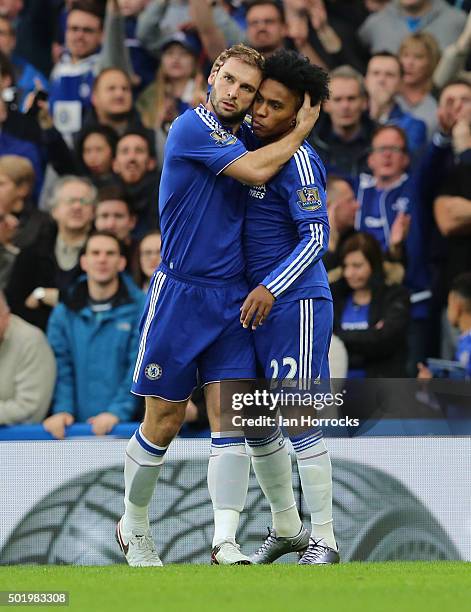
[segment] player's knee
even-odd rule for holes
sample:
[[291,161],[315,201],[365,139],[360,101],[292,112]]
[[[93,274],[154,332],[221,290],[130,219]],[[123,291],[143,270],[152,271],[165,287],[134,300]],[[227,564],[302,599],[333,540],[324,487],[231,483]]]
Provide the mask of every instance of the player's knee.
[[151,425],[144,423],[143,432],[147,439],[151,442],[160,446],[168,446],[177,434],[183,422],[184,421],[177,415],[163,417],[159,420],[153,421]]
[[171,404],[163,402],[151,404],[146,401],[146,412],[143,425],[143,433],[151,442],[161,446],[168,446],[177,434],[184,421],[185,413],[185,403]]

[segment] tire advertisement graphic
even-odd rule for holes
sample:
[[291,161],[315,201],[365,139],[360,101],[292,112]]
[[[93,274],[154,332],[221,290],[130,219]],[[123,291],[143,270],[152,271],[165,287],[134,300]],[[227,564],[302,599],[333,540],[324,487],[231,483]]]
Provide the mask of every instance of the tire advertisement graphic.
[[[124,442],[120,440],[119,449],[113,454],[114,464],[96,469],[87,469],[82,457],[82,473],[62,479],[62,483],[36,499],[26,512],[19,511],[5,538],[0,530],[0,564],[60,564],[105,565],[124,561],[114,540],[114,527],[123,510],[123,471],[119,459]],[[343,561],[426,560],[458,560],[468,557],[459,551],[448,534],[452,528],[442,524],[412,490],[386,471],[359,461],[333,456],[334,498],[334,525]],[[164,563],[208,563],[212,530],[212,509],[206,486],[207,455],[196,444],[191,456],[178,460],[178,451],[167,461],[151,506],[151,524],[157,547]],[[246,508],[241,518],[239,539],[244,551],[251,552],[260,544],[270,523],[270,513],[262,494],[252,474]],[[295,472],[294,479],[297,497],[301,500],[298,477]],[[309,516],[302,501],[305,526],[309,526]]]

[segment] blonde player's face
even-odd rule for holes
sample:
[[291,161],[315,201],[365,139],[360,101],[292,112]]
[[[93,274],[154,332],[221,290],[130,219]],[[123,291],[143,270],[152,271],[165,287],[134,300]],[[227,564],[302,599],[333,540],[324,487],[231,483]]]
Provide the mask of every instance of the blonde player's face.
[[260,85],[262,77],[262,73],[259,69],[244,62],[236,58],[230,58],[223,65],[217,73],[212,73],[209,78],[209,83],[212,87],[210,101],[214,110],[223,123],[234,124],[242,121],[253,102],[256,93]]

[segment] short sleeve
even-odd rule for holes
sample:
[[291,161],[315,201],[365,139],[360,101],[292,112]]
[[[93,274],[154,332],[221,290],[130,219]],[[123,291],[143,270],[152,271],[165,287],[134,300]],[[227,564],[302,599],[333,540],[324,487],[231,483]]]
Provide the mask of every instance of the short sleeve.
[[169,134],[170,144],[173,154],[177,158],[196,161],[203,164],[215,174],[219,174],[235,161],[247,153],[246,147],[237,136],[226,130],[216,120],[208,110],[201,106],[184,114],[175,121]]

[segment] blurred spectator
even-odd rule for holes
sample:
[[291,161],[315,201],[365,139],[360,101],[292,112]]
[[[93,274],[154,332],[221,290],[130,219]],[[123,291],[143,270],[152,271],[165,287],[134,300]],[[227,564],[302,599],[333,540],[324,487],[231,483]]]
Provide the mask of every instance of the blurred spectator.
[[397,56],[388,52],[380,52],[372,56],[368,64],[365,83],[369,98],[369,112],[371,119],[381,124],[391,124],[400,126],[407,135],[409,151],[413,154],[421,150],[426,143],[426,126],[424,122],[403,111],[396,101],[396,97],[401,89],[402,73],[402,66]]
[[64,290],[76,279],[80,272],[78,263],[80,251],[85,243],[93,222],[96,202],[96,188],[85,178],[67,176],[60,179],[56,184],[51,202],[51,212],[58,229],[50,235],[42,237],[38,242],[21,251],[16,260],[6,292],[8,301],[13,312],[29,322],[45,329],[52,307],[57,304],[60,290]]
[[349,66],[341,66],[331,72],[330,91],[330,98],[324,105],[325,112],[320,118],[309,138],[309,142],[316,150],[327,167],[328,172],[333,172],[346,176],[356,177],[360,172],[367,170],[367,160],[370,148],[371,137],[376,126],[366,113],[367,105],[367,95],[362,75]]
[[334,303],[334,332],[344,343],[348,353],[349,368],[347,377],[356,378],[400,377],[405,376],[406,336],[409,314],[409,297],[406,289],[400,285],[388,283],[384,276],[381,247],[370,234],[359,233],[352,236],[344,243],[341,254],[342,278],[331,286]]
[[[459,275],[452,281],[448,297],[447,316],[448,322],[451,326],[458,329],[460,333],[454,353],[453,357],[459,364],[465,368],[467,377],[471,377],[471,273],[467,272]],[[433,377],[432,372],[422,363],[418,363],[418,378],[423,379],[428,379]],[[467,416],[469,416],[469,404],[467,407]]]
[[466,78],[471,76],[469,72],[465,74],[466,63],[471,51],[471,12],[468,16],[465,28],[456,42],[451,44],[445,48],[439,63],[433,75],[433,82],[436,88],[441,89],[449,82],[457,78]]
[[15,216],[18,220],[19,224],[14,237],[14,244],[21,249],[30,246],[46,235],[50,234],[53,229],[53,224],[50,215],[36,209],[31,199],[35,180],[35,174],[31,162],[26,158],[15,155],[2,155],[0,159],[0,202],[5,206],[7,211]]
[[444,0],[393,0],[380,11],[369,16],[359,30],[359,36],[372,54],[382,50],[387,50],[397,54],[402,40],[411,33],[426,31],[433,35],[442,49],[456,40],[464,28],[466,17],[464,12],[447,4]]
[[143,291],[147,291],[153,274],[161,262],[161,235],[160,230],[152,230],[143,236],[139,244],[138,251],[138,258],[134,265],[133,277],[136,283]]
[[355,217],[359,208],[359,205],[354,192],[349,182],[338,176],[330,174],[327,180],[327,206],[330,229],[328,250],[323,257],[323,262],[328,272],[340,265],[340,251],[344,241],[354,233]]
[[46,77],[37,70],[34,66],[18,55],[14,51],[16,44],[16,37],[13,23],[7,18],[0,16],[0,51],[6,55],[10,60],[14,68],[14,80],[16,92],[16,100],[21,109],[25,97],[31,92],[38,88],[47,89],[48,85]]
[[160,66],[154,83],[148,86],[138,98],[136,106],[141,115],[143,123],[146,127],[156,131],[157,147],[157,160],[162,164],[163,156],[163,151],[168,131],[173,120],[187,109],[195,107],[206,99],[207,83],[198,67],[195,47],[184,33],[178,32],[163,45]]
[[365,68],[366,54],[357,37],[357,28],[352,17],[352,2],[349,3],[349,14],[348,19],[338,16],[339,12],[335,10],[340,3],[331,3],[326,6],[323,0],[285,0],[286,16],[288,35],[292,40],[298,52],[309,57],[310,61],[328,69],[332,69],[344,64],[350,65],[363,73]]
[[16,96],[14,85],[15,81],[14,69],[12,63],[5,53],[0,50],[0,85],[3,99],[7,98],[7,102],[15,104]]
[[57,16],[62,0],[27,0],[18,19],[14,21],[17,39],[15,52],[28,61],[33,64],[35,68],[45,75],[49,75],[52,67],[52,55],[51,50],[56,28]]
[[13,105],[5,102],[4,97],[8,97],[0,86],[0,156],[5,155],[17,155],[29,159],[33,166],[37,180],[36,185],[36,193],[43,181],[43,167],[44,163],[41,145],[41,131],[35,119],[16,110]]
[[140,120],[133,106],[131,82],[129,76],[123,71],[117,68],[107,68],[99,73],[94,83],[91,101],[93,107],[85,120],[84,125],[85,129],[93,125],[106,125],[112,128],[117,134],[121,134],[133,123],[140,123]]
[[55,387],[52,409],[53,415],[44,421],[44,428],[57,438],[64,438],[65,427],[76,421],[91,423],[93,432],[97,435],[107,434],[118,422],[132,420],[137,406],[137,399],[129,392],[138,348],[139,322],[145,296],[131,283],[126,283],[120,274],[124,269],[126,264],[119,241],[115,236],[104,232],[95,232],[87,241],[80,263],[86,276],[68,290],[63,300],[53,311],[48,326],[48,338],[56,357],[59,375]]
[[246,15],[247,31],[247,44],[266,56],[270,55],[276,51],[285,47],[285,40],[288,33],[283,4],[274,0],[256,0],[248,3]]
[[42,331],[24,321],[15,315],[11,315],[4,296],[0,290],[0,426],[6,425],[42,422],[49,408],[55,381],[56,367],[54,356]]
[[15,20],[23,8],[24,3],[23,0],[0,0],[0,15],[9,19],[10,20]]
[[50,105],[55,125],[61,133],[70,134],[78,131],[82,124],[82,113],[84,109],[89,107],[93,83],[95,76],[99,70],[99,50],[102,40],[103,16],[92,2],[82,1],[73,3],[67,16],[65,42],[67,50],[55,66],[51,75],[50,86]]
[[156,58],[145,49],[137,37],[136,33],[138,16],[144,9],[149,4],[150,0],[112,0],[108,3],[105,21],[105,36],[110,28],[119,28],[122,32],[124,36],[123,46],[128,50],[133,76],[133,84],[138,91],[141,90],[153,80],[157,65]]
[[88,176],[97,188],[101,188],[110,184],[114,181],[114,176],[112,170],[112,166],[116,151],[116,147],[118,139],[113,129],[105,125],[98,125],[86,128],[80,133],[80,137],[77,144],[77,151],[79,174]]
[[[471,112],[471,85],[460,81],[445,86],[440,99],[440,107],[442,112],[450,116],[449,121],[456,117],[452,132],[452,141],[454,154],[452,166],[448,169],[446,177],[438,190],[434,205],[434,214],[436,223],[441,234],[445,238],[444,252],[437,264],[437,283],[435,287],[435,300],[439,302],[439,307],[444,308],[446,298],[453,280],[456,276],[471,269],[471,134],[470,130]],[[453,341],[446,323],[442,329],[442,357],[450,357]]]
[[[293,47],[313,63],[327,68],[328,64],[313,47],[310,40],[311,27],[306,0],[287,0],[283,3],[276,0],[253,0],[247,3],[246,13],[247,33],[244,42],[266,56],[286,47]],[[329,48],[326,57],[330,57],[342,48],[342,43],[328,23],[327,16],[322,0],[314,0],[318,6],[317,14],[318,18],[315,22],[324,36],[317,41],[321,49],[324,50],[324,43]]]
[[181,30],[192,36],[201,45],[206,49],[210,61],[214,61],[221,51],[225,48],[240,42],[244,36],[244,32],[226,9],[225,3],[218,0],[211,3],[206,0],[181,0],[175,2],[152,0],[140,14],[138,18],[136,33],[138,38],[148,51],[158,56],[163,43],[177,31]]
[[111,233],[121,241],[123,248],[127,264],[126,269],[130,270],[133,261],[137,250],[137,243],[131,234],[136,224],[136,216],[122,189],[115,185],[113,185],[100,190],[98,195],[95,218],[95,227],[98,232],[103,231]]
[[131,205],[137,216],[138,220],[134,234],[138,237],[147,231],[159,226],[157,205],[158,179],[153,143],[149,140],[147,130],[130,130],[118,140],[116,155],[113,165],[114,172],[121,180]]
[[110,30],[103,36],[103,27],[104,7],[94,0],[73,0],[66,17],[66,26],[65,39],[66,49],[52,71],[50,82],[50,106],[56,128],[68,139],[81,129],[83,115],[90,108],[93,85],[96,75],[109,67],[129,73],[130,67],[129,57],[124,46],[123,38],[119,30]]
[[6,205],[0,201],[0,290],[4,289],[7,285],[11,276],[14,263],[19,252],[19,249],[13,245],[14,236],[18,223],[17,219],[7,211]]
[[436,117],[437,105],[435,98],[431,95],[432,87],[432,76],[439,60],[440,54],[436,40],[430,35],[425,32],[420,32],[406,37],[401,44],[399,52],[399,58],[403,69],[402,90],[397,99],[403,110],[424,121],[427,126],[429,140],[437,127]]
[[[361,207],[356,220],[356,229],[373,234],[389,258],[406,262],[405,284],[411,293],[412,315],[409,352],[411,369],[427,355],[427,342],[429,337],[428,320],[430,311],[431,285],[430,271],[428,265],[428,189],[444,174],[443,166],[449,151],[448,143],[435,140],[419,162],[408,171],[410,161],[405,133],[398,126],[381,126],[376,132],[372,141],[372,150],[368,160],[372,175],[363,174],[359,176],[357,196]],[[416,376],[412,369],[410,375]]]

